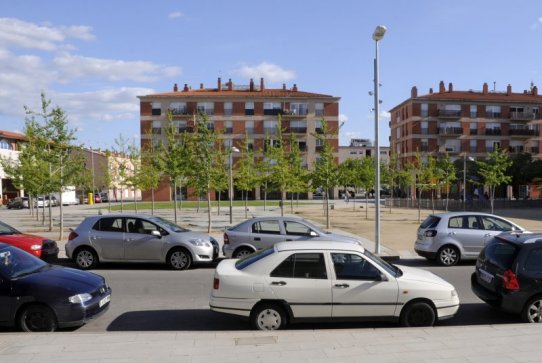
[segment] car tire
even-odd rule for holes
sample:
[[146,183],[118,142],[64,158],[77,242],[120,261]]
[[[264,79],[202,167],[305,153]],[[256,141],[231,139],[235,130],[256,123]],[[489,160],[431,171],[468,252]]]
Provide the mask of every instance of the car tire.
[[271,303],[267,303],[263,304],[260,304],[254,307],[251,313],[250,318],[251,323],[252,327],[256,330],[277,330],[281,329],[286,326],[287,322],[287,318],[283,308],[280,305]]
[[400,322],[402,326],[407,327],[422,327],[433,326],[436,321],[436,314],[435,310],[429,303],[421,301],[411,303],[406,306],[401,314]]
[[75,251],[73,259],[78,268],[83,270],[87,270],[92,269],[96,267],[98,263],[98,256],[96,252],[92,248],[86,247],[82,247]]
[[18,322],[20,329],[25,332],[52,332],[56,330],[58,326],[56,317],[53,311],[48,307],[44,305],[31,305],[24,308],[19,315]]
[[252,248],[244,247],[243,247],[236,250],[233,255],[233,258],[237,259],[242,258],[250,254],[254,253],[254,250],[250,249]]
[[172,269],[177,270],[184,270],[189,269],[192,263],[192,259],[191,255],[187,249],[181,248],[177,248],[172,250],[168,253],[166,262]]
[[521,314],[523,321],[529,323],[542,323],[542,294],[529,300],[525,305]]
[[437,260],[440,265],[445,266],[454,266],[459,262],[460,258],[460,253],[458,249],[454,246],[450,245],[442,246],[437,253]]

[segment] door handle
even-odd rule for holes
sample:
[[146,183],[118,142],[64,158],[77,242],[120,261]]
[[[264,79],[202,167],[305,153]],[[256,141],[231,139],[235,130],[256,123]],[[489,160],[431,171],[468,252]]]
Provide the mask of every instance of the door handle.
[[262,239],[260,237],[256,237],[255,236],[254,241],[259,241]]
[[350,286],[347,284],[335,284],[334,287],[341,288],[347,288]]
[[489,237],[492,235],[489,233],[487,233],[483,236],[485,237]]
[[286,241],[294,241],[291,239],[286,239]]
[[285,281],[274,281],[270,283],[272,284],[271,285],[279,286],[283,286],[287,284],[286,283]]

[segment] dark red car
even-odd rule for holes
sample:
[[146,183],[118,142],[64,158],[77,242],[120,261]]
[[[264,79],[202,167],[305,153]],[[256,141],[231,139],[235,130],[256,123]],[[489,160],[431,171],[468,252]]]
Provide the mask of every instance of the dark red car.
[[56,241],[34,235],[24,234],[12,227],[0,221],[0,242],[1,242],[15,246],[43,260],[50,262],[56,261],[58,256],[59,250]]

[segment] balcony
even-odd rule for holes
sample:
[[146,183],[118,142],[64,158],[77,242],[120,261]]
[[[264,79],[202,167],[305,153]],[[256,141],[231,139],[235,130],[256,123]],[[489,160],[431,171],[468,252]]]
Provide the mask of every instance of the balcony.
[[224,129],[224,133],[227,134],[232,134],[233,132],[233,127],[225,127]]
[[446,127],[442,128],[439,128],[438,131],[439,135],[460,135],[463,133],[463,129],[460,127]]
[[324,115],[324,114],[323,110],[315,110],[315,116],[320,117]]
[[509,135],[512,136],[533,136],[537,134],[536,131],[537,130],[529,129],[525,129],[527,128],[521,129],[522,128],[518,129],[510,129],[509,131]]
[[485,135],[497,135],[497,136],[502,134],[501,129],[499,128],[495,128],[491,129],[485,129]]
[[438,116],[441,117],[449,117],[456,118],[461,116],[461,111],[459,110],[438,110]]
[[264,134],[268,134],[273,135],[277,133],[278,131],[279,130],[275,127],[264,127]]
[[264,109],[264,115],[268,115],[273,116],[281,115],[283,114],[283,110],[279,109]]
[[308,113],[308,111],[307,109],[303,109],[299,110],[295,109],[293,110],[283,110],[282,113],[283,111],[282,115],[286,118],[297,118],[295,117],[301,118],[305,117]]
[[182,115],[188,115],[188,111],[187,108],[170,108],[169,111],[173,116]]
[[255,128],[251,127],[246,128],[248,127],[245,128],[245,133],[250,134],[248,135],[254,134],[254,129]]
[[532,154],[539,154],[540,151],[538,147],[531,147],[530,149]]
[[316,135],[317,134],[323,134],[323,128],[319,127],[315,128]]
[[470,129],[470,130],[469,134],[472,135],[476,135],[478,134],[477,129]]
[[293,133],[303,133],[303,134],[307,133],[307,128],[305,127],[289,127],[286,132]]
[[509,152],[512,153],[523,153],[524,151],[524,147],[522,146],[513,146],[509,147]]
[[188,133],[192,133],[193,131],[193,127],[191,126],[182,126],[184,127],[179,127],[178,130],[179,133],[183,133],[187,132]]
[[253,116],[254,114],[254,109],[245,109],[245,115],[248,116]]
[[152,134],[156,135],[160,135],[161,133],[161,128],[154,128],[153,126],[152,130]]
[[224,109],[224,115],[227,116],[231,116],[233,114],[233,110],[231,109]]
[[322,152],[324,150],[324,146],[322,145],[320,146],[316,146],[315,149],[316,152]]
[[536,119],[536,114],[532,112],[511,112],[510,115],[510,119],[513,120],[531,120]]
[[208,116],[213,115],[214,115],[214,109],[204,109],[198,108],[198,114],[204,114]]
[[501,112],[486,112],[485,117],[488,118],[502,118],[502,116]]

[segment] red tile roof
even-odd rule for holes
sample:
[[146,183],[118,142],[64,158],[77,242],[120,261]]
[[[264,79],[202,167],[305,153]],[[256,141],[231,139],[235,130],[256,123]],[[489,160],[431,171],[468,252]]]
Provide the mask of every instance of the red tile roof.
[[265,89],[261,91],[258,89],[251,91],[247,89],[237,90],[224,90],[218,91],[218,89],[201,89],[185,91],[181,90],[175,92],[157,93],[143,96],[139,96],[139,98],[153,97],[154,98],[189,97],[195,98],[204,97],[242,98],[261,97],[278,98],[282,97],[293,98],[297,97],[302,98],[336,98],[330,95],[298,91],[279,89]]
[[426,99],[431,100],[435,99],[440,100],[477,101],[500,102],[519,102],[542,103],[542,95],[534,95],[531,93],[512,93],[508,95],[506,92],[489,92],[485,94],[479,91],[454,91],[441,93],[437,92],[415,97],[415,99]]
[[26,136],[24,134],[16,132],[12,132],[8,131],[0,130],[0,137],[3,138],[15,140],[25,141],[26,140]]

